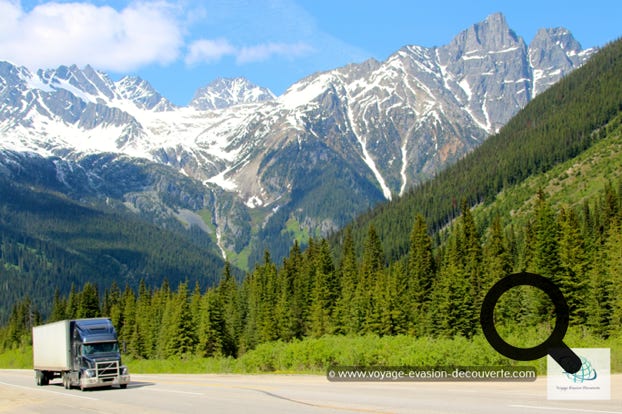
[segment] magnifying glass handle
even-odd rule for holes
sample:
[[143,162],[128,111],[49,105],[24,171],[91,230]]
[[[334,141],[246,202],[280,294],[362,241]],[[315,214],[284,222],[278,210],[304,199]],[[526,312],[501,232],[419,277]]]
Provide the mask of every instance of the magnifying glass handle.
[[567,372],[573,374],[577,372],[581,369],[582,363],[580,359],[566,344],[562,342],[559,347],[549,349],[549,355]]

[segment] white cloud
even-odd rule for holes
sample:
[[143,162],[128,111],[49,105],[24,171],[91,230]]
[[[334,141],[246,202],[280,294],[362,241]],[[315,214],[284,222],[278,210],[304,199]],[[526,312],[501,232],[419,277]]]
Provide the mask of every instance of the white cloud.
[[154,63],[167,64],[178,59],[183,43],[183,36],[174,6],[164,1],[134,2],[119,11],[107,6],[100,7],[86,3],[61,3],[51,2],[38,5],[28,12],[24,11],[17,1],[0,0],[0,15],[2,19],[0,30],[0,59],[7,60],[32,68],[42,68],[53,67],[64,64],[92,65],[99,69],[123,72],[136,69],[142,66]]
[[201,62],[216,62],[226,55],[232,55],[236,53],[236,49],[225,39],[207,40],[209,39],[202,39],[194,42],[189,46],[187,55],[184,61],[188,64],[193,64]]
[[241,48],[236,55],[236,61],[241,64],[266,60],[274,56],[280,56],[288,58],[292,58],[305,55],[313,51],[313,49],[310,45],[300,42],[298,43],[269,43]]
[[310,45],[301,42],[295,43],[274,43],[272,42],[243,47],[234,47],[228,40],[220,38],[215,40],[203,39],[195,41],[189,46],[187,55],[184,61],[188,64],[207,63],[217,62],[225,56],[234,56],[237,64],[243,64],[264,61],[269,59],[274,56],[278,56],[288,58],[293,58],[306,55],[314,51]]

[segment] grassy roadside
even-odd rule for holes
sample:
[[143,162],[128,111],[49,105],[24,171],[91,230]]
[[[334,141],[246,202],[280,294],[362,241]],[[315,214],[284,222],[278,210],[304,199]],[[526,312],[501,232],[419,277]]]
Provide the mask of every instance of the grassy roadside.
[[[355,337],[333,336],[289,342],[274,342],[263,344],[236,359],[232,358],[199,358],[156,360],[136,360],[125,357],[124,361],[129,367],[131,373],[258,373],[317,374],[323,375],[329,365],[355,366],[406,366],[423,367],[446,366],[489,366],[512,365],[535,366],[540,376],[546,374],[546,358],[541,358],[535,361],[519,362],[510,360],[502,356],[492,349],[483,336],[477,336],[470,340],[461,337],[451,338],[414,338],[406,336],[380,337],[373,335]],[[564,341],[571,347],[602,347],[611,349],[611,368],[614,373],[622,373],[622,338],[603,340],[579,335],[570,331]],[[0,354],[0,368],[32,368],[32,349],[28,347],[23,349],[14,349]]]

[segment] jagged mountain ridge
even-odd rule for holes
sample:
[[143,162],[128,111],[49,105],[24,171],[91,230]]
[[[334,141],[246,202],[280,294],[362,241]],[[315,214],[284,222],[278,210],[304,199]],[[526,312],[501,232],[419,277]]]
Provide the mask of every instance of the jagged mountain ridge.
[[394,197],[463,155],[501,127],[534,96],[589,58],[593,50],[584,51],[566,29],[540,30],[529,46],[509,28],[502,14],[495,14],[459,34],[446,46],[431,48],[407,45],[383,62],[372,60],[309,76],[293,85],[277,99],[263,89],[239,80],[217,83],[198,92],[190,107],[176,108],[141,80],[128,78],[115,82],[91,68],[62,67],[54,71],[39,71],[36,75],[7,63],[0,64],[0,131],[5,149],[32,152],[78,162],[82,157],[106,152],[143,158],[155,163],[168,165],[181,173],[202,182],[207,191],[217,190],[235,194],[238,202],[262,212],[264,219],[250,232],[228,233],[226,223],[238,228],[243,222],[216,212],[217,199],[212,205],[212,221],[223,249],[236,252],[258,240],[270,247],[278,238],[286,246],[294,235],[283,230],[285,222],[293,220],[313,235],[334,230],[379,201]]
[[263,88],[253,84],[245,78],[238,77],[233,79],[219,78],[204,87],[197,90],[188,106],[200,110],[210,110],[223,109],[234,105],[252,103],[257,103],[272,100],[276,98],[274,94],[267,88]]

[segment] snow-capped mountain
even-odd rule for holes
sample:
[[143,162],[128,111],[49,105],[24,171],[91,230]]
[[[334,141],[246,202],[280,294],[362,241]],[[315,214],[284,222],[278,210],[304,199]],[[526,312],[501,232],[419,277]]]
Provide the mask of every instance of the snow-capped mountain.
[[209,110],[222,109],[241,104],[255,103],[267,101],[275,99],[275,95],[268,89],[253,84],[245,78],[235,78],[231,79],[223,78],[219,78],[206,86],[197,90],[189,105],[191,107],[200,110]]
[[[201,184],[205,192],[201,202],[170,205],[157,214],[178,217],[175,209],[182,204],[185,211],[207,210],[221,250],[238,253],[248,247],[260,257],[266,247],[277,257],[286,253],[293,237],[292,225],[309,234],[323,234],[342,225],[377,202],[394,197],[465,154],[497,130],[534,97],[589,58],[595,50],[583,50],[567,29],[541,29],[529,46],[509,28],[502,14],[495,14],[459,34],[446,46],[430,48],[406,45],[383,62],[373,60],[311,75],[297,82],[279,97],[243,79],[219,79],[198,91],[188,107],[174,107],[145,81],[129,77],[113,82],[107,75],[90,68],[65,67],[33,73],[8,63],[0,63],[0,147],[14,152],[28,151],[56,159],[63,169],[56,175],[66,188],[72,187],[71,169],[83,171],[96,163],[100,168],[86,173],[94,194],[102,185],[105,162],[94,163],[92,159],[123,160],[124,167],[131,164],[128,157],[140,158],[138,169],[127,173],[163,174],[161,169],[146,166],[167,164],[167,184],[172,182],[170,174],[180,174]],[[117,198],[138,211],[150,211],[147,193],[172,203],[162,180],[153,179],[141,189],[120,189]],[[256,209],[255,220],[251,225],[250,209]]]

